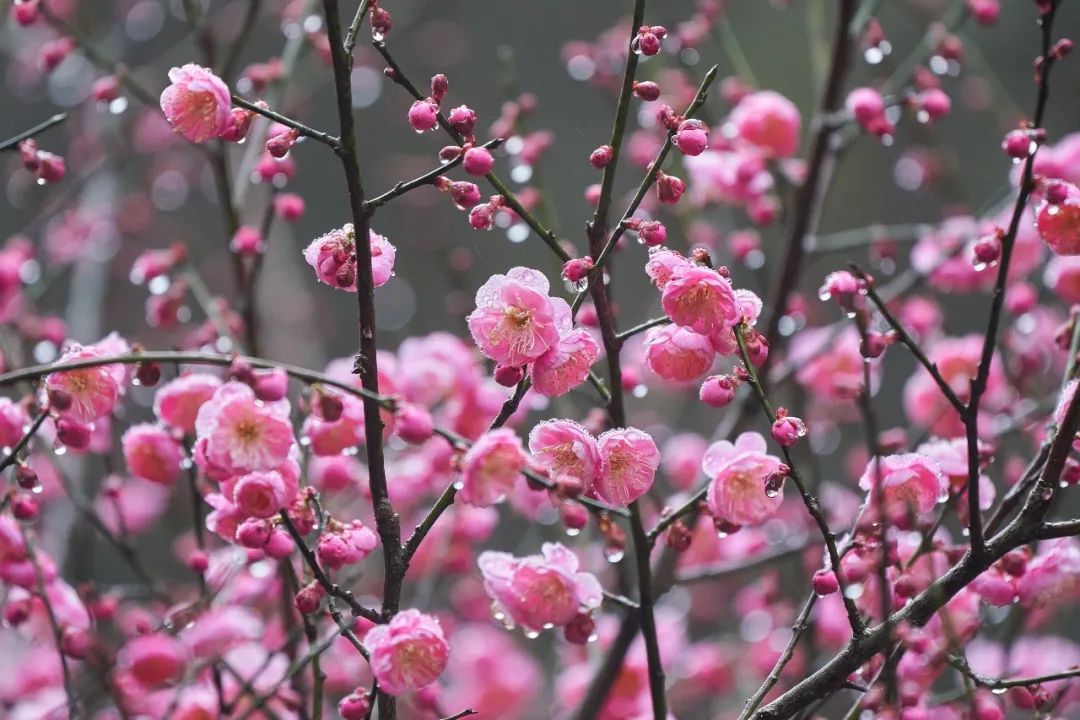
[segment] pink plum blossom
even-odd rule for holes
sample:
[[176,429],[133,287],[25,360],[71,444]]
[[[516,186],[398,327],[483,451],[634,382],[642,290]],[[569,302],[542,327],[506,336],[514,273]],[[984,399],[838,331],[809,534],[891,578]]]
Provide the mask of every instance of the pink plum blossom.
[[766,151],[774,157],[790,157],[798,150],[801,128],[801,118],[798,110],[792,102],[778,93],[766,90],[753,93],[742,98],[730,114],[729,120],[740,138]]
[[[93,422],[109,414],[120,397],[120,383],[114,370],[104,364],[96,366],[52,373],[47,376],[45,386],[48,392],[63,392],[70,400],[70,406],[58,410],[60,415],[85,424]],[[59,363],[69,363],[103,357],[106,353],[96,348],[90,347],[74,346],[60,358]]]
[[149,688],[156,688],[180,679],[189,661],[188,651],[180,641],[170,635],[160,633],[140,636],[129,640],[121,650],[117,658],[117,667],[129,673],[140,684]]
[[730,327],[739,321],[741,312],[729,280],[713,269],[695,265],[687,265],[675,269],[661,291],[663,308],[674,324],[704,335],[708,335]]
[[557,343],[560,335],[557,323],[560,315],[569,319],[569,310],[564,300],[548,297],[549,284],[545,276],[538,271],[523,267],[515,267],[505,275],[495,274],[476,292],[476,308],[467,318],[468,326],[474,340],[484,355],[502,365],[516,367],[534,361]]
[[753,525],[761,522],[776,513],[783,500],[782,486],[774,493],[767,493],[765,487],[766,478],[780,469],[781,459],[767,453],[767,443],[763,436],[755,432],[744,432],[732,443],[725,440],[716,442],[709,447],[702,460],[702,470],[711,481],[708,488],[706,499],[713,516],[735,525]]
[[197,415],[196,428],[198,439],[204,445],[203,452],[209,463],[233,474],[275,469],[285,462],[294,443],[288,402],[264,403],[255,399],[253,391],[246,385],[231,381],[218,389],[210,400],[201,407]]
[[694,382],[706,374],[712,366],[715,356],[715,350],[709,338],[686,328],[670,325],[663,327],[649,329],[645,339],[645,358],[647,366],[660,377],[673,382],[682,383]]
[[889,455],[869,464],[859,480],[859,487],[867,491],[881,488],[886,506],[892,510],[903,512],[909,508],[916,513],[928,512],[936,506],[948,492],[948,483],[941,469],[933,459],[914,453],[896,455]]
[[163,422],[173,428],[189,434],[194,432],[196,418],[200,407],[212,397],[217,389],[222,385],[222,381],[216,376],[206,373],[188,373],[164,384],[157,391],[154,402],[154,414]]
[[529,435],[529,451],[539,466],[548,472],[551,479],[572,478],[580,481],[585,491],[590,490],[601,471],[601,460],[596,439],[581,425],[571,420],[549,420],[536,425]]
[[447,665],[450,649],[438,620],[417,610],[408,609],[398,613],[386,625],[378,625],[368,631],[363,641],[370,654],[370,665],[375,678],[382,690],[392,695],[399,695],[426,687],[437,680]]
[[[304,251],[305,261],[315,270],[317,279],[326,285],[349,292],[355,292],[357,288],[357,264],[356,239],[353,225],[349,223],[313,240]],[[396,256],[396,248],[382,235],[370,229],[369,238],[373,287],[385,285],[392,278]]]
[[179,477],[183,455],[181,447],[166,430],[151,424],[144,423],[132,426],[125,432],[121,440],[124,456],[129,470],[134,476],[163,485],[170,485]]
[[600,435],[597,442],[601,461],[601,472],[594,485],[597,496],[613,505],[627,505],[646,493],[653,484],[660,461],[660,453],[652,437],[643,431],[632,427],[609,430]]
[[487,432],[469,448],[462,461],[462,477],[459,495],[463,501],[473,505],[488,506],[503,500],[519,479],[526,463],[526,457],[521,441],[511,429],[503,428]]
[[587,377],[591,366],[599,356],[600,350],[599,344],[587,330],[578,327],[561,336],[557,343],[534,361],[530,367],[530,374],[533,388],[541,394],[550,397],[560,396],[581,385]]
[[531,632],[539,632],[551,626],[566,626],[581,612],[589,612],[598,608],[602,601],[602,589],[596,578],[590,573],[579,571],[579,561],[572,551],[559,543],[543,543],[540,554],[518,558],[504,552],[486,551],[479,556],[478,565],[484,581],[484,587],[496,611],[504,615],[506,620]]
[[162,111],[175,130],[192,142],[201,143],[217,137],[229,127],[231,116],[231,96],[227,85],[209,69],[190,63],[178,68],[174,67],[168,73],[170,84],[161,94],[160,103]]

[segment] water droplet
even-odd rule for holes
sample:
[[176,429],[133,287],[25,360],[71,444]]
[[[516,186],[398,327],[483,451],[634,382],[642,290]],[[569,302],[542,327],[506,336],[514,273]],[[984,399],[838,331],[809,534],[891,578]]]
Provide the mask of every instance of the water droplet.
[[620,547],[604,547],[604,555],[606,560],[611,563],[618,563],[624,558],[624,549]]
[[453,486],[456,491],[459,491],[463,489],[464,485],[462,481],[458,480],[453,483]]
[[578,528],[574,528],[568,527],[565,531],[567,536],[571,537],[575,537],[580,535],[581,530]]
[[535,639],[539,637],[540,633],[534,630],[530,630],[525,632],[525,637],[529,639]]
[[1007,692],[1007,688],[997,687],[991,689],[991,693],[998,696],[1003,695]]
[[545,623],[543,626],[544,629],[547,630],[554,628],[554,624],[552,623]]
[[46,185],[46,180],[43,178],[39,178],[35,181],[37,185],[42,186]]
[[776,498],[779,494],[779,489],[773,486],[769,485],[765,489],[765,495],[770,498]]
[[821,301],[826,302],[832,299],[832,293],[827,289],[823,289],[819,291],[818,297]]
[[373,29],[372,32],[372,41],[379,43],[384,41],[385,37],[384,33],[378,31]]

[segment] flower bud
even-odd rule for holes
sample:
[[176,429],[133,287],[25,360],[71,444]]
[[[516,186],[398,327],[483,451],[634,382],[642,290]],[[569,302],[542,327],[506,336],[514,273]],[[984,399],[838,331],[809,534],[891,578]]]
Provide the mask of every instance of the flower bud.
[[438,106],[429,100],[418,100],[412,104],[408,112],[408,121],[413,130],[419,133],[431,130],[437,125],[438,119]]
[[497,365],[494,372],[494,377],[497,383],[505,387],[514,387],[521,381],[524,376],[524,371],[522,367],[514,367],[501,365]]
[[773,438],[783,447],[791,447],[796,444],[798,440],[807,434],[807,428],[804,422],[799,418],[788,415],[786,410],[781,407],[776,412],[777,416],[771,430]]
[[317,582],[313,581],[299,590],[294,599],[294,604],[298,611],[304,614],[310,614],[315,613],[318,609],[325,592],[322,586]]
[[433,436],[434,424],[430,412],[423,406],[411,403],[400,403],[395,412],[395,432],[404,440],[409,443],[418,444],[425,442]]
[[824,597],[836,593],[839,589],[839,583],[838,579],[833,571],[828,569],[819,569],[814,574],[812,580],[812,585],[814,593],[820,597]]
[[699,398],[701,402],[711,407],[718,408],[724,407],[731,403],[735,396],[737,385],[736,379],[730,375],[715,375],[707,378],[700,387]]
[[571,283],[575,284],[584,282],[587,278],[589,274],[594,268],[594,263],[592,257],[586,256],[585,257],[572,259],[566,262],[563,267],[562,276]]
[[494,166],[494,160],[490,152],[485,147],[474,147],[465,151],[464,156],[463,167],[469,174],[477,176],[483,176],[490,172]]
[[597,169],[602,169],[610,163],[614,156],[613,149],[610,145],[602,145],[591,152],[589,160],[592,165]]
[[636,96],[642,100],[648,102],[655,101],[660,97],[661,91],[657,83],[649,81],[641,82],[634,81],[633,86],[633,90]]

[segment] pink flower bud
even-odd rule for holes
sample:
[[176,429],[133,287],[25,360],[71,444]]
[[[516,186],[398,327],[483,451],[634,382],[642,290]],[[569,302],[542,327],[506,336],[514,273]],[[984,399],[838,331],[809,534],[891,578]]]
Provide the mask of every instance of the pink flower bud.
[[365,692],[359,689],[346,696],[339,702],[338,711],[343,720],[366,720],[368,716],[368,712],[370,708],[370,703]]
[[657,35],[650,31],[644,29],[635,39],[632,45],[634,51],[646,56],[656,56],[661,50],[661,40]]
[[336,395],[328,393],[320,393],[312,409],[317,416],[326,421],[333,423],[340,419],[343,413],[344,408],[344,404],[341,398]]
[[845,309],[849,310],[854,307],[860,288],[860,281],[853,273],[846,271],[835,271],[826,276],[819,292],[819,298],[823,301],[834,299]]
[[115,75],[109,75],[100,78],[93,83],[91,90],[91,95],[98,103],[109,103],[118,98],[120,94],[120,83],[118,79]]
[[586,202],[591,206],[595,206],[599,200],[601,192],[601,185],[598,183],[589,185],[586,189],[584,195]]
[[490,204],[479,204],[472,208],[469,214],[469,221],[472,228],[476,230],[491,230],[494,226],[494,222],[495,208]]
[[30,599],[25,597],[25,599],[11,600],[6,603],[3,610],[3,619],[5,623],[12,627],[16,627],[22,624],[29,618],[31,610]]
[[948,115],[951,109],[951,100],[945,92],[937,88],[931,88],[920,93],[917,97],[916,101],[931,120],[938,120]]
[[304,614],[311,614],[317,611],[325,592],[322,586],[318,582],[314,581],[299,590],[295,597],[294,603],[298,611]]
[[246,257],[253,257],[262,254],[265,249],[261,233],[258,228],[246,225],[239,227],[230,242],[230,249],[237,254]]
[[1014,159],[1024,159],[1028,157],[1034,148],[1034,143],[1030,133],[1026,130],[1018,129],[1007,133],[1002,143],[1002,148],[1008,156]]
[[64,629],[61,638],[61,650],[65,656],[77,660],[81,660],[85,659],[93,643],[92,637],[89,631],[78,627],[68,627]]
[[466,181],[456,181],[449,184],[449,191],[452,199],[455,205],[458,209],[465,210],[470,209],[478,205],[481,201],[482,197],[479,187],[474,183]]
[[562,276],[571,283],[575,284],[584,282],[594,267],[593,259],[586,255],[585,257],[572,259],[566,262],[563,267]]
[[273,559],[281,560],[290,556],[295,548],[295,544],[288,532],[279,528],[273,531],[263,549],[267,556]]
[[56,69],[65,58],[74,50],[75,46],[74,40],[69,37],[62,37],[55,40],[49,41],[42,46],[39,58],[39,62],[42,69],[47,72],[51,72]]
[[20,488],[28,490],[33,490],[39,488],[39,481],[37,473],[33,469],[27,465],[18,465],[15,472],[16,480]]
[[90,444],[91,433],[88,426],[77,421],[66,417],[61,417],[56,424],[56,437],[59,442],[73,451],[78,451],[85,450]]
[[667,239],[667,233],[666,226],[658,220],[642,221],[637,227],[638,237],[645,244],[650,247],[656,247],[664,244]]
[[423,406],[411,403],[400,403],[395,412],[395,432],[404,440],[409,443],[418,444],[425,442],[433,436],[434,426],[433,419],[429,411]]
[[11,11],[12,17],[17,24],[21,26],[28,26],[34,23],[39,19],[40,13],[40,0],[17,0],[11,7]]
[[972,248],[972,259],[976,269],[979,269],[996,264],[1001,257],[1002,247],[1002,243],[999,234],[995,232],[983,236],[976,240]]
[[39,512],[39,508],[37,500],[33,496],[22,494],[17,494],[12,497],[11,504],[12,513],[16,519],[27,522],[35,520],[38,516]]
[[31,172],[36,172],[40,164],[38,147],[35,140],[31,138],[19,143],[18,147],[23,165],[25,169]]
[[1070,193],[1070,185],[1066,183],[1054,181],[1047,184],[1044,191],[1045,196],[1047,203],[1054,205],[1058,205],[1065,202],[1069,199]]
[[777,408],[777,418],[773,424],[771,430],[773,438],[783,447],[791,447],[796,444],[798,440],[807,434],[807,427],[801,419],[793,416],[788,416],[785,408]]
[[440,105],[448,90],[448,80],[446,76],[442,74],[438,74],[432,77],[431,84],[431,98],[436,105]]
[[477,121],[477,115],[475,111],[468,106],[462,105],[451,110],[447,118],[452,128],[462,136],[466,138],[471,138]]
[[299,137],[299,134],[297,130],[290,128],[279,133],[268,139],[266,146],[267,151],[274,157],[280,159],[286,156]]
[[585,507],[578,503],[565,501],[559,504],[559,512],[561,520],[568,531],[579,531],[588,525],[589,514]]
[[613,158],[613,148],[609,145],[602,145],[595,149],[590,155],[589,162],[597,169],[602,169],[608,165]]
[[822,597],[834,594],[839,590],[839,582],[834,572],[826,569],[820,569],[814,573],[812,580],[812,586],[816,595]]
[[709,129],[702,121],[692,119],[683,121],[679,126],[674,138],[674,143],[683,154],[690,156],[700,155],[708,146]]
[[666,174],[661,171],[657,177],[656,184],[657,196],[661,203],[666,204],[673,204],[677,203],[685,191],[685,183],[678,177]]
[[497,383],[505,387],[513,387],[517,385],[524,376],[524,368],[501,365],[497,365],[494,372],[494,377]]
[[265,370],[255,371],[252,386],[257,398],[265,402],[276,402],[286,397],[288,386],[288,376],[284,369],[278,368],[272,368]]
[[305,208],[305,203],[302,197],[294,193],[278,193],[273,200],[274,211],[279,218],[288,222],[292,222],[297,220],[304,214]]
[[968,11],[972,18],[979,24],[985,26],[991,26],[997,23],[1000,13],[1000,4],[998,0],[967,0],[967,5]]
[[219,137],[228,142],[239,142],[245,139],[250,128],[254,117],[254,113],[244,108],[233,107],[230,111],[230,117],[226,127]]
[[408,121],[413,130],[419,133],[431,130],[437,125],[438,119],[438,106],[430,100],[418,100],[412,104],[408,112]]
[[660,97],[661,91],[657,83],[649,81],[639,82],[634,81],[633,90],[636,96],[642,100],[648,102],[655,101]]
[[320,565],[330,569],[339,569],[349,562],[351,553],[347,540],[339,533],[324,533],[319,539],[315,552]]
[[735,396],[737,385],[735,378],[730,375],[718,375],[708,377],[701,385],[698,398],[705,404],[711,407],[718,408],[724,407],[731,403]]
[[477,176],[483,176],[490,172],[494,165],[494,160],[490,152],[485,147],[474,147],[465,151],[463,165],[464,169],[470,174]]
[[39,184],[46,184],[55,183],[61,181],[66,174],[66,165],[65,161],[61,156],[51,153],[39,150],[38,159],[37,177]]
[[209,567],[209,558],[205,551],[195,550],[187,557],[186,562],[187,567],[194,572],[200,575],[206,572]]
[[392,21],[390,13],[381,6],[373,6],[370,12],[370,21],[373,35],[384,37],[389,34],[392,28]]
[[880,92],[872,88],[862,87],[851,91],[846,99],[845,107],[859,125],[868,130],[878,119],[883,117],[885,107],[884,100]]
[[563,631],[564,637],[570,644],[584,645],[589,642],[595,632],[595,622],[590,613],[578,613],[570,622],[565,625]]
[[251,549],[260,549],[265,546],[269,539],[272,529],[271,524],[264,519],[258,518],[248,518],[241,523],[237,528],[236,533],[236,539],[242,546]]

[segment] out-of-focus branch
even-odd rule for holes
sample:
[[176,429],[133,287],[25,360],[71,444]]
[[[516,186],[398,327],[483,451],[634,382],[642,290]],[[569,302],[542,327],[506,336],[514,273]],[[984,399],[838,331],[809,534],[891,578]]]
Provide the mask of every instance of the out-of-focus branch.
[[67,119],[67,113],[59,113],[36,125],[14,136],[0,142],[0,152],[16,150],[21,142],[34,137],[63,122]]

